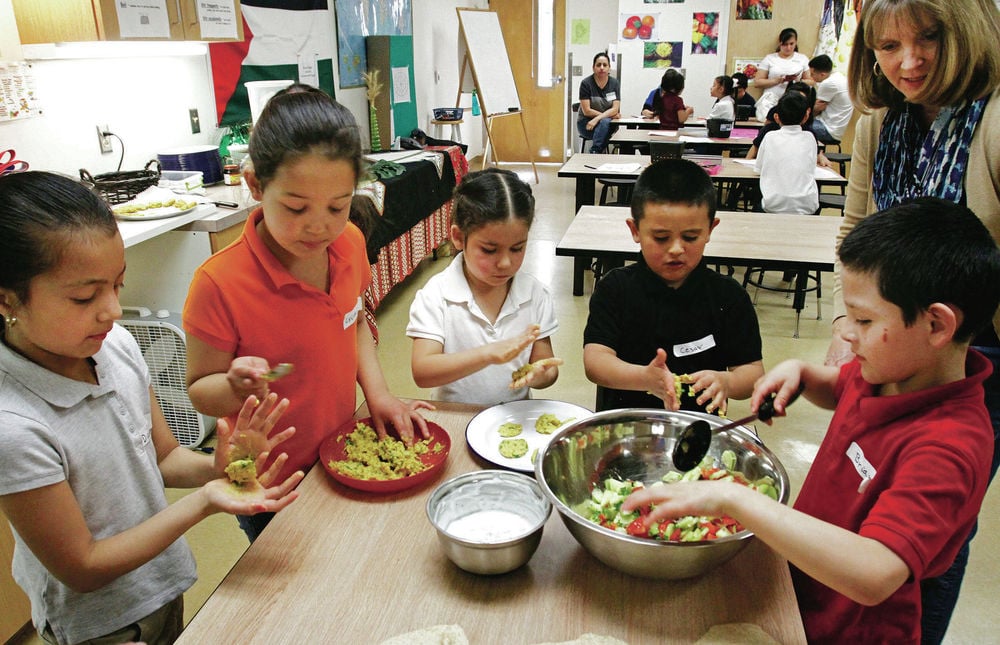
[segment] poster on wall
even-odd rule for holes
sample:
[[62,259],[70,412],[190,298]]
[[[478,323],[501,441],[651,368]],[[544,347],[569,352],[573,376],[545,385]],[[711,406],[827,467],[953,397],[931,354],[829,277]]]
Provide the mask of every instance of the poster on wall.
[[695,12],[692,18],[692,35],[691,54],[717,54],[719,45],[719,12]]
[[650,42],[644,43],[644,51],[643,68],[680,68],[682,63],[683,43],[679,42]]
[[367,70],[365,37],[373,35],[412,35],[411,0],[335,0],[337,30],[339,84],[341,88],[361,87],[365,85],[362,76]]
[[42,112],[35,89],[35,78],[30,64],[23,61],[18,62],[0,63],[0,121],[7,121],[35,116],[39,116]]
[[737,20],[772,20],[772,8],[773,0],[737,0],[736,17]]
[[621,39],[626,40],[633,40],[637,39],[645,41],[658,40],[658,31],[659,13],[639,15],[622,13],[620,17],[620,25],[622,26]]
[[732,73],[743,73],[750,79],[754,78],[757,72],[757,66],[760,59],[756,58],[736,57],[734,60],[734,64]]
[[589,18],[574,18],[571,23],[571,44],[576,45],[589,45],[591,38],[591,26]]

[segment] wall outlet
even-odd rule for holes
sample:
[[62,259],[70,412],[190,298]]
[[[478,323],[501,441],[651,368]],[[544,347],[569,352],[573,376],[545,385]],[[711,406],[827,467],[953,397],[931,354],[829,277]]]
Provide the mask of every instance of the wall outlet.
[[197,134],[201,132],[200,124],[200,120],[197,108],[193,108],[189,110],[189,115],[191,130],[192,134]]
[[110,132],[108,125],[103,126],[99,125],[97,126],[97,131],[101,153],[106,154],[113,152],[111,139],[108,133]]

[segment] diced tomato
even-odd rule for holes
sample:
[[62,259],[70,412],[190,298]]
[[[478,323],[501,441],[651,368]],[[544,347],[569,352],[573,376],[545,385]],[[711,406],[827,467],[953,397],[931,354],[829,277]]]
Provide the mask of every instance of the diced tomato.
[[681,528],[675,528],[671,534],[669,540],[672,541],[680,541],[682,533]]
[[641,516],[630,523],[626,530],[629,535],[643,537],[648,537],[648,530],[644,522],[644,520]]

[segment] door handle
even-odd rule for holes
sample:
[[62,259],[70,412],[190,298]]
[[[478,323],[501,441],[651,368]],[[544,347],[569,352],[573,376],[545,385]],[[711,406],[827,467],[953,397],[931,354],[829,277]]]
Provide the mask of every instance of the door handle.
[[552,77],[552,85],[555,85],[563,82],[566,79],[561,75],[557,75]]

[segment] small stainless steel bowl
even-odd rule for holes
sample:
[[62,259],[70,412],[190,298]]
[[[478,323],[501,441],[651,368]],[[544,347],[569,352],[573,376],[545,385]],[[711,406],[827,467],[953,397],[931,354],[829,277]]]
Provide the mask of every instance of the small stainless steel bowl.
[[552,506],[534,479],[522,474],[498,470],[474,471],[457,476],[439,485],[430,496],[426,505],[427,516],[436,530],[441,547],[448,558],[460,568],[471,573],[490,575],[506,573],[526,564],[539,545],[544,525],[550,514]]
[[[697,412],[677,412],[649,409],[622,409],[602,412],[565,426],[558,431],[536,461],[536,478],[572,535],[591,554],[612,568],[634,576],[659,579],[681,579],[703,574],[730,558],[747,545],[753,535],[748,529],[721,539],[699,542],[669,542],[630,536],[598,525],[577,511],[588,499],[596,482],[612,476],[618,479],[630,479],[650,485],[673,469],[672,454],[680,432],[691,422],[702,418],[714,427],[724,425],[727,420]],[[722,451],[731,450],[736,454],[736,469],[752,480],[768,475],[774,480],[780,503],[787,503],[790,487],[787,473],[775,455],[765,447],[749,428],[741,426],[714,435],[707,455],[720,463]]]

